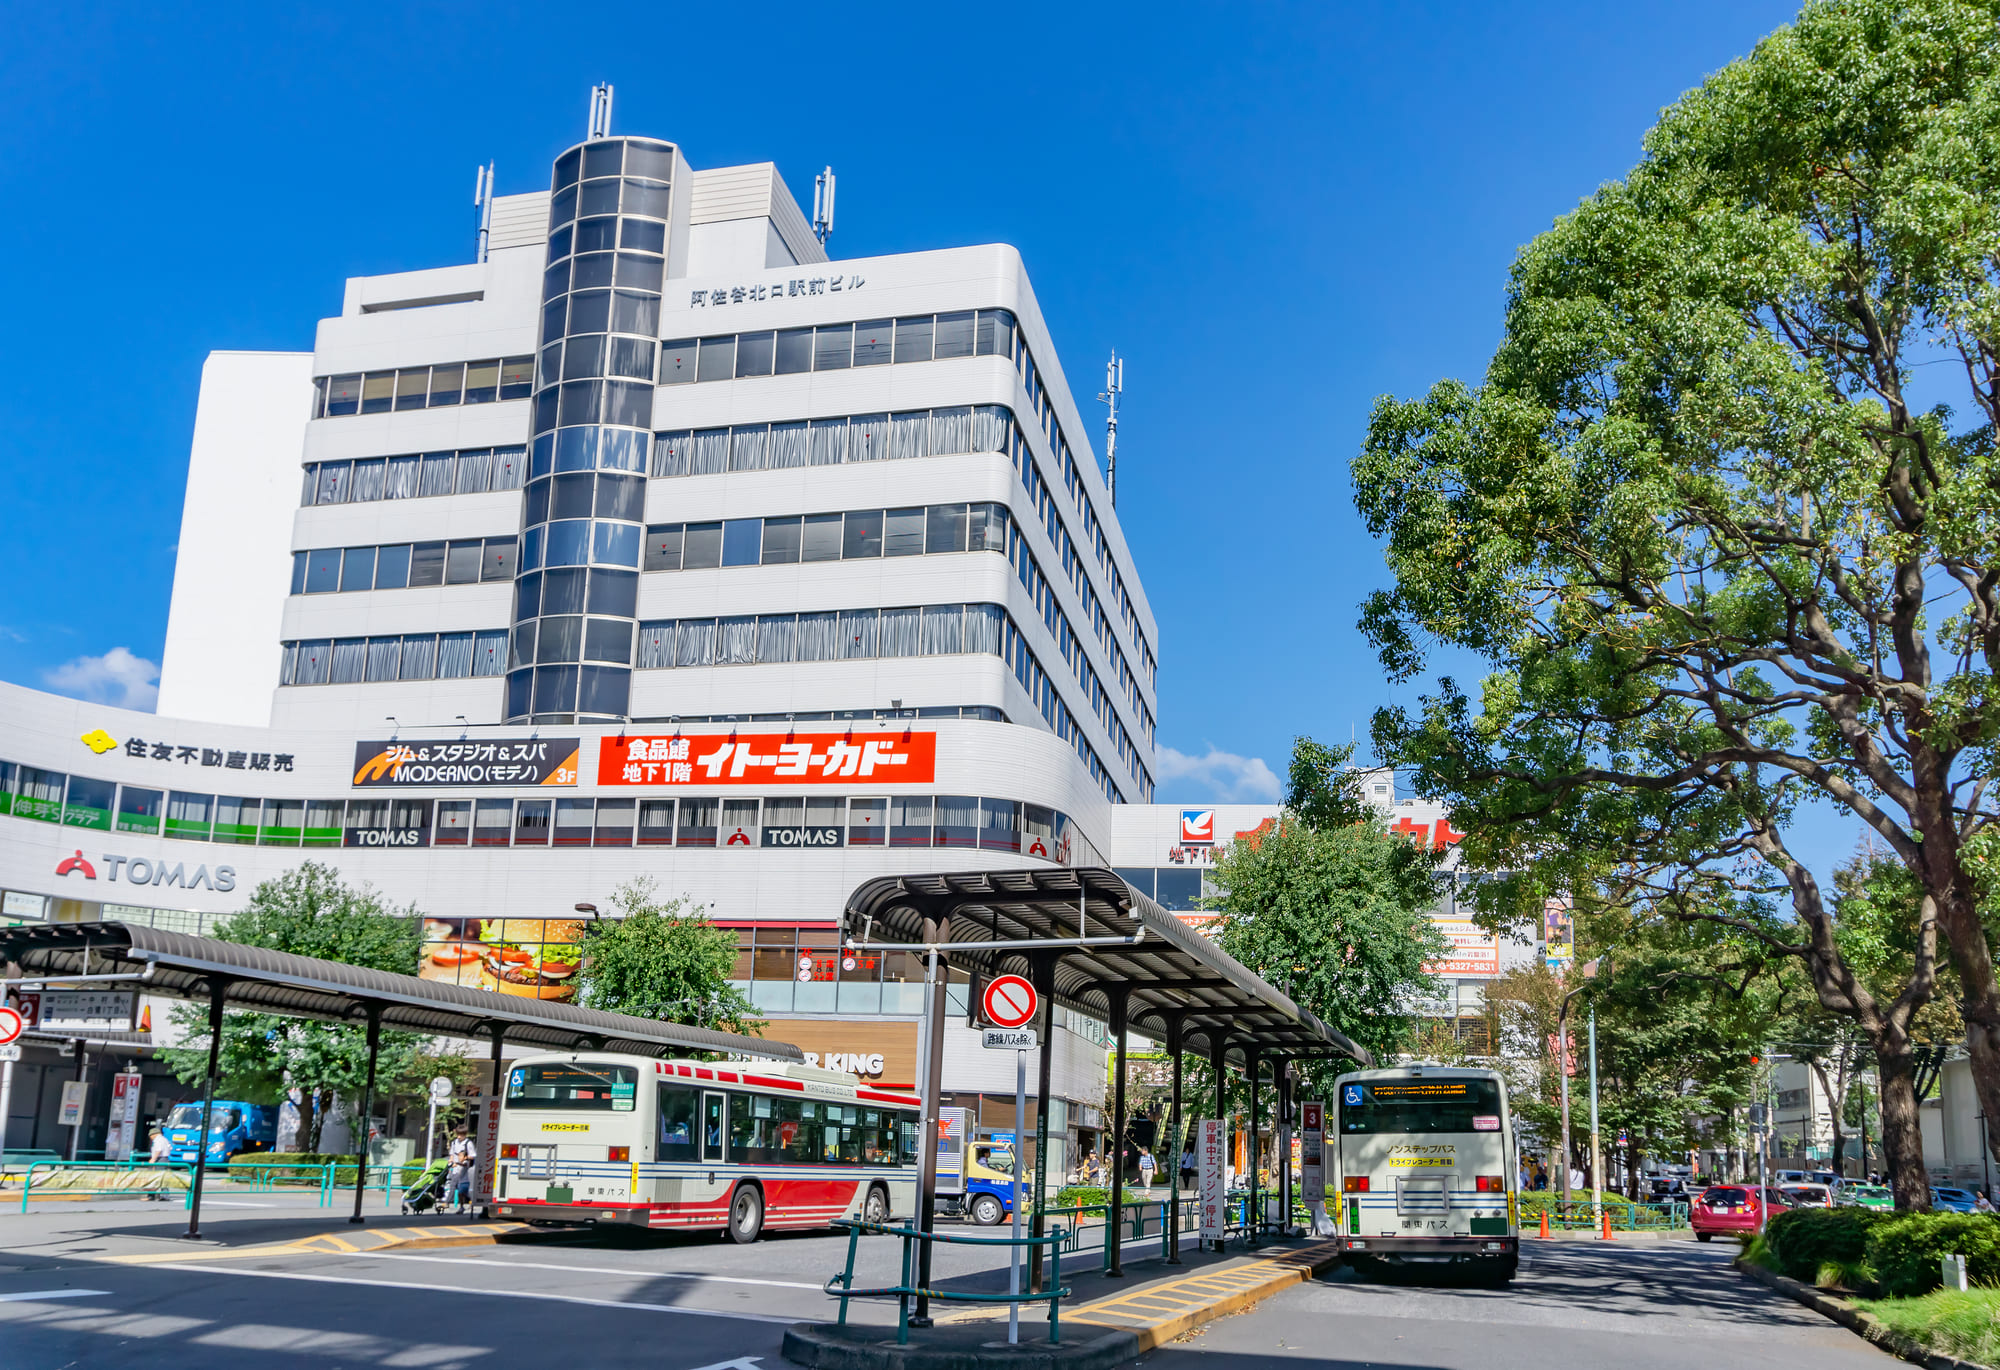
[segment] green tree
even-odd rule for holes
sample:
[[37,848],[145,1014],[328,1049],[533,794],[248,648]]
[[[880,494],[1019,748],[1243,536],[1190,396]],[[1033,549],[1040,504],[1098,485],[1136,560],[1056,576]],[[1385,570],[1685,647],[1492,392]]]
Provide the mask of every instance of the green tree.
[[[1505,338],[1478,387],[1443,381],[1418,401],[1379,401],[1354,472],[1358,508],[1386,544],[1396,586],[1367,600],[1361,622],[1396,680],[1423,673],[1431,642],[1483,657],[1491,670],[1474,700],[1447,677],[1419,711],[1383,710],[1372,729],[1380,754],[1454,809],[1476,865],[1523,872],[1513,891],[1577,889],[1608,856],[1631,890],[1672,896],[1698,884],[1787,902],[1787,923],[1743,929],[1803,963],[1823,1005],[1859,1024],[1881,1069],[1883,1135],[1900,1204],[1928,1202],[1911,1078],[1910,1021],[1936,991],[1941,952],[1957,971],[1981,1106],[2000,1116],[2000,994],[1969,855],[1991,836],[2000,661],[2000,455],[2000,31],[1994,4],[1958,0],[1845,0],[1817,4],[1663,113],[1631,175],[1604,187],[1519,254],[1509,291]],[[1809,800],[1854,814],[1912,877],[1909,974],[1872,990],[1841,952],[1824,878],[1795,856],[1787,835]]]
[[700,907],[690,909],[681,897],[660,902],[650,877],[636,877],[615,890],[610,901],[618,916],[594,922],[587,928],[583,960],[577,975],[577,1001],[584,1006],[667,1022],[688,1023],[749,1035],[760,1035],[765,1025],[750,1002],[732,983],[736,956],[735,936],[709,922]]
[[[1440,985],[1424,965],[1447,954],[1447,943],[1429,920],[1441,892],[1434,854],[1388,833],[1378,815],[1347,800],[1333,800],[1321,811],[1366,813],[1365,821],[1318,827],[1288,807],[1273,831],[1233,843],[1210,876],[1220,893],[1205,904],[1217,913],[1217,941],[1226,952],[1287,992],[1302,1006],[1380,1057],[1389,1058],[1405,1045],[1422,1003],[1436,995]],[[1321,1090],[1328,1089],[1339,1068],[1322,1063],[1307,1076]],[[1308,770],[1325,776],[1310,762],[1315,744],[1301,738],[1294,756],[1308,755]],[[1341,784],[1352,789],[1353,772]]]
[[[414,906],[393,910],[370,887],[344,884],[335,867],[312,861],[258,885],[245,909],[218,924],[213,935],[226,941],[404,974],[415,974],[419,963],[420,917]],[[365,1084],[367,1067],[366,1026],[304,1020],[267,1014],[233,1012],[226,1015],[219,1056],[222,1092],[252,1102],[277,1103],[289,1087],[301,1090],[299,1150],[318,1151],[323,1124],[337,1098],[358,1098]],[[174,1009],[174,1020],[185,1035],[184,1045],[161,1052],[182,1082],[199,1085],[206,1077],[209,1037],[206,1007],[188,1003]],[[378,1082],[403,1072],[425,1039],[419,1034],[384,1032],[379,1039]]]

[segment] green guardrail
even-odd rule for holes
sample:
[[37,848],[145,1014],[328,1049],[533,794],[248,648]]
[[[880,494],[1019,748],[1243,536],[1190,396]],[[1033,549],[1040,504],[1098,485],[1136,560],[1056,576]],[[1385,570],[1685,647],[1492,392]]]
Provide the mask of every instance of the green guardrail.
[[[1059,1341],[1059,1304],[1072,1291],[1062,1286],[1060,1272],[1061,1248],[1069,1235],[1059,1227],[1045,1237],[976,1237],[842,1219],[832,1223],[835,1228],[848,1230],[849,1240],[845,1270],[827,1279],[823,1292],[840,1299],[839,1326],[846,1326],[850,1298],[895,1297],[899,1300],[897,1344],[908,1344],[909,1302],[916,1298],[974,1303],[1004,1303],[1012,1305],[1042,1301],[1048,1302],[1049,1342]],[[1050,1289],[1042,1293],[1017,1292],[1006,1294],[971,1293],[920,1286],[915,1283],[917,1266],[914,1257],[922,1242],[1010,1248],[1047,1247],[1051,1262]],[[859,1237],[865,1233],[894,1236],[903,1240],[900,1284],[872,1289],[854,1289],[853,1272]]]
[[[1110,1263],[1109,1234],[1109,1203],[1050,1208],[1043,1211],[1046,1218],[1068,1217],[1072,1221],[1068,1243],[1062,1248],[1067,1254],[1078,1254],[1094,1250],[1102,1251],[1102,1268],[1108,1271]],[[1163,1255],[1166,1250],[1168,1229],[1171,1222],[1171,1208],[1167,1201],[1144,1200],[1122,1204],[1119,1226],[1121,1252],[1158,1242]],[[1184,1201],[1181,1206],[1180,1232],[1184,1234],[1199,1229],[1199,1208]],[[1094,1223],[1085,1221],[1089,1215],[1100,1220]]]
[[193,1167],[185,1163],[56,1161],[31,1162],[22,1174],[22,1213],[26,1213],[39,1176],[45,1198],[51,1193],[105,1193],[150,1194],[185,1189],[191,1193]]

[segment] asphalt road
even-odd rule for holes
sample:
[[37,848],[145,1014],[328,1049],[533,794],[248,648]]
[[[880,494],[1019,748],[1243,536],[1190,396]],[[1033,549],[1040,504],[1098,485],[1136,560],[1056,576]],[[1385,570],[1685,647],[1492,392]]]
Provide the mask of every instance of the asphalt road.
[[1276,1366],[1338,1370],[1378,1367],[1447,1370],[1595,1370],[1890,1370],[1896,1360],[1796,1303],[1745,1279],[1728,1268],[1735,1244],[1698,1245],[1683,1241],[1613,1244],[1528,1241],[1528,1265],[1507,1289],[1469,1287],[1442,1280],[1368,1281],[1345,1269],[1277,1295],[1248,1312],[1210,1324],[1139,1362],[1150,1370],[1240,1370]]

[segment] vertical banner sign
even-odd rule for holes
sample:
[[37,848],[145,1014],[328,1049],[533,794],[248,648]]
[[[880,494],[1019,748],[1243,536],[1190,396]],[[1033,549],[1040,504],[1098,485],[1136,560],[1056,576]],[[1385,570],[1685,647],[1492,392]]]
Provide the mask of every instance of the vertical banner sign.
[[1200,1223],[1199,1237],[1203,1241],[1222,1241],[1226,1228],[1224,1165],[1225,1161],[1225,1144],[1222,1119],[1205,1118],[1197,1120],[1196,1146]]
[[125,1160],[131,1157],[135,1143],[142,1078],[138,1073],[127,1071],[115,1075],[112,1081],[113,1089],[105,1148],[106,1160]]
[[1307,1211],[1311,1235],[1330,1235],[1335,1228],[1325,1209],[1325,1163],[1324,1103],[1318,1102],[1303,1102],[1300,1107],[1302,1135],[1301,1168],[1301,1197]]
[[473,1133],[477,1150],[471,1200],[475,1206],[484,1207],[493,1203],[499,1159],[500,1096],[483,1091],[476,1097],[473,1115]]
[[58,1121],[61,1126],[78,1127],[82,1125],[88,1089],[87,1082],[71,1080],[63,1082]]

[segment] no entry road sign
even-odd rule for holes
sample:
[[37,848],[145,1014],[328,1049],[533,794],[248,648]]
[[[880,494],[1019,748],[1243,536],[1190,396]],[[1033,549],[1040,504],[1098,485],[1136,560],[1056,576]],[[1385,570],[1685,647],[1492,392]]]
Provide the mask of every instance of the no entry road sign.
[[11,1043],[19,1038],[25,1027],[23,1016],[11,1007],[0,1006],[0,1044]]
[[1032,1020],[1038,1007],[1037,995],[1031,982],[1017,975],[1004,975],[994,979],[986,986],[982,998],[982,1007],[987,1020],[998,1028],[1021,1028]]

